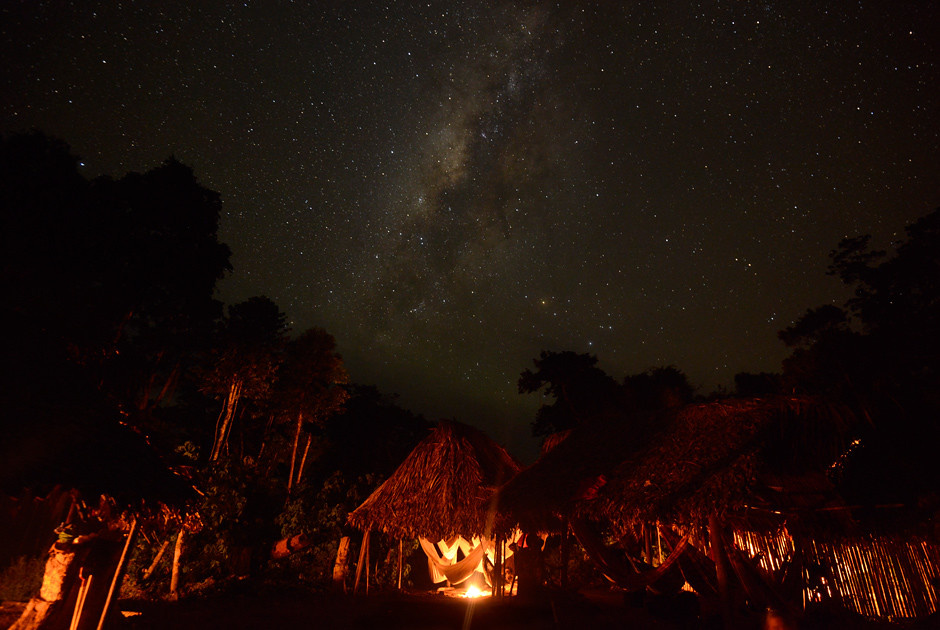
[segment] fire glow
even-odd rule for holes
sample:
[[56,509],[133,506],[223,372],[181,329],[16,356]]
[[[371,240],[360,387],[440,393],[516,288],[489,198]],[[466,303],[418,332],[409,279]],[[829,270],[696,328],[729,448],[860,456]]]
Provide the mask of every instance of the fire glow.
[[478,598],[484,596],[486,593],[474,585],[470,585],[466,590],[464,594],[464,598]]

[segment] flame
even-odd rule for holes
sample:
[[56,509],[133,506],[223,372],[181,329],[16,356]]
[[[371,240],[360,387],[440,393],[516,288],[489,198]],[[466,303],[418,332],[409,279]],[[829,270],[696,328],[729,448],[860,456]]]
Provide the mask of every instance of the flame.
[[467,589],[464,594],[464,598],[476,598],[484,596],[484,592],[474,585],[470,585]]

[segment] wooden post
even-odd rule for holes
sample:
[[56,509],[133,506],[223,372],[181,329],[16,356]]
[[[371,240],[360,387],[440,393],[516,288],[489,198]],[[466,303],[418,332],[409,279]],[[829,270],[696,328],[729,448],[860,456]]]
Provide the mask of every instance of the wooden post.
[[370,533],[368,529],[363,536],[356,571],[356,575],[354,583],[353,593],[358,593],[358,590],[364,565],[368,563],[367,556],[367,551],[369,543],[369,537]]
[[400,591],[402,588],[403,559],[403,541],[400,537],[398,548],[398,590]]
[[657,548],[658,558],[658,562],[656,566],[661,566],[664,560],[664,557],[662,549],[662,539],[660,533],[660,525],[658,520],[656,526]]
[[645,522],[642,527],[643,540],[644,544],[645,559],[648,565],[652,566],[653,562],[652,556],[652,552],[651,535],[648,527]]
[[730,572],[729,561],[724,548],[722,530],[723,525],[716,515],[710,515],[709,520],[709,536],[712,556],[716,569],[724,628],[732,629],[732,607],[730,587]]
[[128,558],[128,551],[134,540],[137,532],[137,520],[135,516],[131,524],[122,553],[117,564],[103,607],[102,613],[97,626],[97,630],[102,630],[104,626],[111,601],[120,582],[125,563]]
[[366,595],[370,594],[369,593],[370,583],[370,547],[367,543],[366,548],[365,568],[366,574]]
[[82,574],[80,569],[80,577],[81,583],[79,587],[74,610],[71,619],[69,630],[77,630],[82,614],[86,598],[91,586],[93,575],[88,575],[87,578]]
[[339,542],[336,559],[333,571],[333,579],[334,589],[338,591],[346,592],[346,580],[348,561],[348,555],[350,543],[350,538],[347,536],[342,536]]
[[503,597],[502,586],[502,569],[501,546],[501,536],[497,533],[494,539],[494,573],[492,583],[492,591],[491,596],[498,598]]
[[184,531],[181,527],[176,541],[172,566],[170,588],[170,599],[174,600],[178,599],[179,569],[181,553],[183,549],[184,535]]

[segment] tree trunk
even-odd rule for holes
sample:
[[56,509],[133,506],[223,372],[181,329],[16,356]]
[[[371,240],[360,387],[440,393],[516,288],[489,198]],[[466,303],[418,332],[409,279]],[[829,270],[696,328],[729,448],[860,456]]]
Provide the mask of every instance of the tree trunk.
[[216,434],[212,452],[210,457],[211,461],[216,461],[227,444],[228,438],[236,411],[242,388],[242,384],[240,379],[233,379],[226,400],[222,416],[222,423]]
[[287,488],[289,496],[290,494],[293,484],[296,459],[302,425],[303,413],[298,414],[295,434],[293,442],[289,474]]
[[312,440],[312,436],[308,434],[305,448],[299,466],[296,478],[295,484],[299,486],[307,458],[311,445]]
[[336,559],[333,570],[333,581],[334,589],[346,593],[346,580],[348,568],[348,557],[350,542],[349,536],[342,536],[339,542]]
[[176,542],[175,547],[171,573],[170,592],[170,599],[174,600],[178,599],[179,574],[180,564],[180,559],[183,549],[184,535],[184,531],[182,528],[179,532]]

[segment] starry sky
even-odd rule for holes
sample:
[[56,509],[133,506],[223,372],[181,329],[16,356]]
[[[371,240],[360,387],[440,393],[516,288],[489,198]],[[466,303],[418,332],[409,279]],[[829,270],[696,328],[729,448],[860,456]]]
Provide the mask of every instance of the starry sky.
[[0,6],[0,132],[37,128],[68,141],[89,177],[150,169],[172,153],[224,198],[221,238],[233,249],[234,272],[219,287],[229,304],[262,293],[277,301],[297,332],[317,324],[335,335],[353,378],[401,394],[403,405],[433,417],[453,417],[479,425],[523,457],[534,452],[528,431],[539,397],[518,395],[515,381],[542,349],[591,352],[615,378],[671,363],[685,371],[702,394],[729,385],[735,372],[776,370],[786,351],[775,335],[809,307],[845,298],[845,290],[825,274],[828,253],[844,236],[870,232],[881,247],[902,236],[904,224],[940,205],[937,157],[940,146],[940,6],[933,1],[495,2],[404,2],[16,1]]

